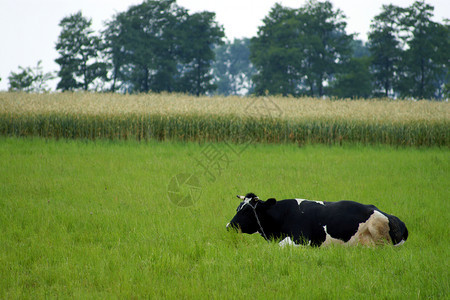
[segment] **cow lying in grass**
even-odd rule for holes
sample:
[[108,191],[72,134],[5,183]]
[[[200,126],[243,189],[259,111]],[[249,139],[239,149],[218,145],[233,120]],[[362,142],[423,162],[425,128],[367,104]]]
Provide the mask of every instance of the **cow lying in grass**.
[[318,201],[311,201],[303,199],[289,199],[277,201],[273,197],[263,202],[255,194],[250,193],[245,196],[238,196],[242,201],[237,208],[237,212],[233,219],[227,224],[227,228],[233,228],[245,233],[252,234],[257,232],[267,240],[281,240],[280,245],[292,244],[297,245],[302,244],[315,246],[328,245],[334,243],[348,245],[355,245],[359,244],[371,246],[389,243],[397,246],[403,244],[409,235],[404,223],[398,218],[383,212],[373,205],[366,205],[351,201],[326,202]]

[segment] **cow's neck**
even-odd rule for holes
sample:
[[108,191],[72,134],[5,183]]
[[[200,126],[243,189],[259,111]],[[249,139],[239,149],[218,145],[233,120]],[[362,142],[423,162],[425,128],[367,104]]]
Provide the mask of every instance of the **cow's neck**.
[[266,236],[266,240],[271,239],[275,239],[280,238],[282,237],[281,226],[280,220],[284,219],[279,217],[281,216],[279,209],[272,209],[277,206],[275,205],[267,210],[263,213],[259,212],[258,215],[260,222]]

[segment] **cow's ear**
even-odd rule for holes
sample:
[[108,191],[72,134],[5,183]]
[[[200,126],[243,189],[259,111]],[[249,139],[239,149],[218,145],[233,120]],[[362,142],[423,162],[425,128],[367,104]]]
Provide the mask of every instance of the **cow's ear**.
[[266,200],[265,204],[268,206],[272,206],[276,204],[276,199],[274,198],[270,198]]

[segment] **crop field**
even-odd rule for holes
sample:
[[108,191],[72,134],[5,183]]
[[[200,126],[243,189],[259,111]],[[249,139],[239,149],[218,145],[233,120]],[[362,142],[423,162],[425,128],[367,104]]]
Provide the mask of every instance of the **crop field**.
[[57,138],[128,140],[158,140],[244,143],[248,141],[263,143],[316,144],[341,145],[346,143],[381,144],[400,146],[448,146],[450,142],[450,106],[449,102],[374,100],[339,100],[280,97],[194,97],[178,94],[157,94],[129,95],[81,93],[47,94],[0,93],[0,135],[11,136],[35,136]]
[[[0,137],[0,298],[100,298],[243,299],[448,299],[450,288],[449,198],[450,158],[448,147],[395,147],[384,145],[367,146],[345,143],[341,146],[284,144],[208,143],[172,141],[161,142],[155,141],[87,140]],[[354,247],[313,248],[309,247],[280,247],[274,242],[268,243],[259,236],[227,232],[224,227],[234,215],[238,202],[234,195],[253,191],[264,199],[271,197],[279,199],[294,197],[333,201],[348,199],[377,205],[380,209],[397,216],[405,222],[410,233],[408,241],[401,247],[386,246],[378,248]],[[434,110],[447,112],[448,106],[422,104],[430,110],[417,109],[415,114],[430,114],[429,118],[439,118]],[[407,105],[411,111],[417,108],[407,103],[376,103],[374,105]],[[73,101],[62,99],[42,96],[48,101]],[[74,96],[79,101],[90,101],[88,96]],[[349,106],[366,104],[357,102],[345,102]],[[3,94],[2,111],[6,108]],[[119,103],[123,98],[112,98]],[[145,101],[136,95],[136,101]],[[28,106],[17,104],[23,109]]]

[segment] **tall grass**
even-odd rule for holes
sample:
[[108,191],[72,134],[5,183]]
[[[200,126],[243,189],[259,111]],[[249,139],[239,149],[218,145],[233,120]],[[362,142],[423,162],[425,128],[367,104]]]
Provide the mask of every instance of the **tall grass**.
[[[200,175],[202,192],[191,207],[176,206],[168,199],[167,190],[171,178],[180,172],[193,172],[195,161],[191,156],[201,153],[206,145],[187,143],[90,142],[0,138],[0,299],[78,298],[231,299],[448,299],[450,290],[449,227],[450,192],[448,188],[450,157],[447,149],[429,148],[424,149],[356,146],[330,147],[312,145],[300,148],[293,145],[251,145],[211,182]],[[257,235],[240,235],[226,231],[225,225],[234,216],[238,202],[234,195],[252,191],[264,199],[271,197],[279,199],[294,197],[333,201],[348,199],[374,205],[403,219],[411,235],[402,247],[387,246],[374,249],[362,247],[300,248],[281,248]],[[213,144],[222,151],[229,151],[226,144]]]
[[379,144],[418,146],[444,146],[450,144],[450,108],[449,104],[425,101],[355,100],[343,100],[337,101],[306,98],[273,97],[269,98],[211,97],[194,97],[177,94],[158,94],[132,95],[71,93],[67,94],[29,94],[1,93],[0,98],[0,134],[14,136],[37,136],[59,138],[106,139],[171,140],[194,141],[215,141],[285,143],[316,143],[339,144],[346,142],[357,142],[365,144]]

